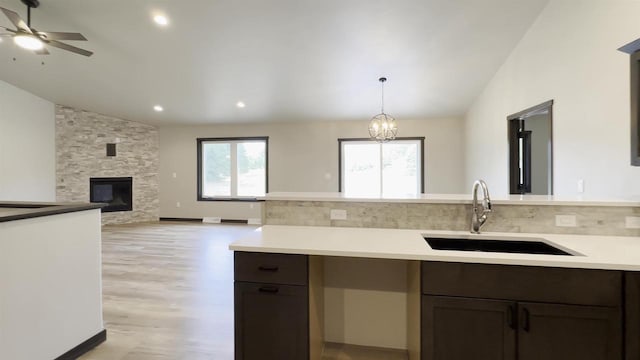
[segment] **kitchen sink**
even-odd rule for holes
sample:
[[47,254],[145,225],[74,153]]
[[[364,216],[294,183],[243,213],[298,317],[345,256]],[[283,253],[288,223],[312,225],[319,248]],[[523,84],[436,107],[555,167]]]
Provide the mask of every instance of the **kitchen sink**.
[[538,238],[514,238],[512,237],[504,238],[472,236],[466,237],[451,237],[422,235],[430,247],[434,250],[470,251],[483,252],[512,253],[555,255],[573,256],[578,254],[570,252],[570,250],[562,248],[544,239]]

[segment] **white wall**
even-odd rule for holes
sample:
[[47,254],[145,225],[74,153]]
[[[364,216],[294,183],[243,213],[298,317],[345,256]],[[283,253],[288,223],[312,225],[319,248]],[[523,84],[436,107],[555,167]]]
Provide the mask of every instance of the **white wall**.
[[507,115],[517,112],[551,99],[555,100],[553,108],[554,188],[555,195],[577,195],[577,180],[585,179],[585,197],[627,197],[640,194],[640,167],[629,166],[630,138],[629,56],[615,49],[640,37],[640,28],[637,15],[640,11],[640,2],[627,0],[551,0],[548,5],[468,112],[466,118],[466,185],[470,185],[474,179],[485,178],[493,194],[508,194],[508,166]]
[[[260,218],[260,205],[252,203],[224,202],[198,202],[196,184],[197,174],[196,141],[197,137],[222,137],[269,136],[269,191],[295,191],[334,192],[338,190],[338,138],[368,137],[367,121],[313,122],[236,125],[186,126],[166,126],[160,128],[160,217],[200,218],[207,216],[229,219]],[[458,193],[465,190],[462,186],[464,173],[463,154],[463,125],[461,119],[430,119],[426,120],[399,120],[399,136],[406,137],[425,136],[425,163],[426,193]],[[175,207],[178,201],[182,207]]]
[[55,115],[54,104],[0,80],[0,200],[24,201],[55,201]]

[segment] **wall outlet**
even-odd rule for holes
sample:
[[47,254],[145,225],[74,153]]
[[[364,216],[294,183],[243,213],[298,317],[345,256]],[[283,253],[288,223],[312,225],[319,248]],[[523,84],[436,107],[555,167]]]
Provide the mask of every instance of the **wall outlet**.
[[347,220],[347,210],[331,209],[330,214],[330,219],[333,220]]
[[640,217],[628,216],[626,217],[625,218],[625,227],[628,229],[640,229]]
[[575,227],[577,226],[576,217],[575,215],[556,215],[555,220],[556,226],[561,227]]
[[249,218],[248,220],[248,224],[251,225],[261,225],[262,223],[261,219],[259,218]]
[[219,217],[204,217],[202,220],[203,223],[221,223],[221,218]]
[[173,178],[177,178],[177,173],[175,172],[173,172],[172,175]]
[[180,202],[176,202],[176,207],[179,208],[181,207],[181,203]]

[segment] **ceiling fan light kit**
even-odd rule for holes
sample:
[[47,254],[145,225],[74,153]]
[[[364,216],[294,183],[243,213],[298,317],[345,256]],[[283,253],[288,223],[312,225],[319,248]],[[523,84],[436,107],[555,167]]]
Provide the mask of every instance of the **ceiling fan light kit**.
[[0,36],[9,36],[13,37],[15,43],[22,48],[33,51],[39,55],[48,55],[49,53],[45,46],[49,46],[72,52],[84,56],[92,56],[93,52],[69,45],[58,40],[86,41],[87,40],[81,33],[55,32],[42,32],[37,30],[31,26],[31,8],[37,8],[40,4],[38,0],[21,0],[27,7],[27,23],[14,11],[0,7],[0,9],[16,28],[16,29],[1,27],[9,33],[0,34]]
[[19,46],[25,49],[30,50],[41,50],[44,46],[43,42],[35,36],[28,34],[18,34],[13,37],[15,43]]

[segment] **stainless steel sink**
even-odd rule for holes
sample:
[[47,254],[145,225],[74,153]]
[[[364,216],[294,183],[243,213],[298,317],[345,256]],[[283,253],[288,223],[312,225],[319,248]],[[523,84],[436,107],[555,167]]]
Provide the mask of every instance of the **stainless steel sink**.
[[514,253],[571,256],[580,255],[580,254],[560,246],[542,238],[520,237],[509,237],[480,235],[460,236],[453,236],[433,235],[423,234],[424,239],[433,250],[473,251],[480,252]]

